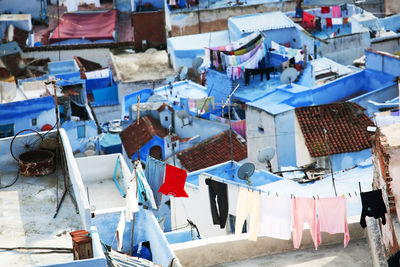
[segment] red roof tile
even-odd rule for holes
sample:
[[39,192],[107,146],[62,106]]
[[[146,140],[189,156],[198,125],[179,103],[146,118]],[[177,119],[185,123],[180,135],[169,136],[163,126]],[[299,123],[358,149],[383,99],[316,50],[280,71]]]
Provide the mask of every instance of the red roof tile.
[[[225,162],[230,160],[230,153],[229,130],[224,132],[181,152],[177,155],[180,161],[183,168],[190,172],[191,172],[211,166]],[[233,160],[238,161],[242,160],[247,158],[247,147],[246,143],[240,142],[238,138],[243,139],[232,131],[232,136]]]
[[[366,127],[374,125],[372,121],[366,116],[362,107],[357,104],[348,102],[331,104],[298,108],[294,109],[305,140],[306,145],[312,157],[318,157],[325,156],[329,154],[335,154],[360,151],[371,147],[369,140],[369,134]],[[327,131],[325,136],[324,128]],[[326,140],[328,145],[326,145]]]
[[173,108],[169,105],[165,103],[164,103],[156,110],[159,112],[163,111],[165,108],[169,108],[167,109],[171,111],[172,112],[173,112]]
[[143,146],[151,140],[154,136],[158,136],[164,138],[167,134],[167,129],[163,128],[158,120],[148,116],[144,116],[139,119],[139,124],[137,124],[137,121],[134,122],[122,131],[119,134],[123,145],[129,157],[133,155]]

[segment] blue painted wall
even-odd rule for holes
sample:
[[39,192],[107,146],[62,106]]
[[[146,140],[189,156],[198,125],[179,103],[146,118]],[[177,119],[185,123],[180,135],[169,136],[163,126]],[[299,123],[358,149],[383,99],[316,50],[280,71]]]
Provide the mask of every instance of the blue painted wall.
[[[65,129],[73,152],[77,150],[81,151],[79,152],[84,152],[86,149],[86,145],[88,141],[94,141],[95,141],[96,145],[97,150],[99,147],[97,139],[95,140],[95,136],[96,138],[98,134],[97,131],[97,127],[94,120],[89,120],[87,121],[65,121],[62,125],[61,127]],[[78,138],[78,126],[84,126],[85,128],[85,137],[83,138]]]
[[[56,120],[55,111],[55,104],[54,100],[52,96],[45,97],[19,101],[8,103],[0,104],[0,125],[9,124],[14,124],[14,134],[24,129],[32,129],[40,131],[41,127],[45,124],[55,125]],[[37,119],[37,125],[32,125],[32,119]]]
[[136,11],[138,11],[138,10],[139,5],[140,1],[143,7],[146,3],[150,3],[153,7],[153,8],[158,9],[163,9],[164,7],[164,1],[162,0],[134,0],[134,6]]
[[122,12],[130,13],[134,11],[134,3],[133,5],[134,0],[115,0],[114,3],[114,8],[118,9],[121,13]]
[[143,103],[147,101],[149,97],[153,95],[153,90],[151,89],[142,89],[142,90],[134,92],[135,93],[128,94],[123,97],[122,110],[121,118],[123,119],[125,116],[129,116],[129,112],[130,108],[133,104],[137,104],[137,96],[140,95],[140,103]]
[[296,166],[295,138],[294,135],[294,110],[282,113],[275,116],[276,134],[277,149],[276,154],[278,158],[278,166]]
[[383,26],[385,29],[386,30],[391,30],[395,32],[397,32],[400,28],[400,14],[398,14],[396,15],[390,16],[385,18],[379,19],[379,25]]
[[[172,259],[173,255],[165,236],[161,231],[151,211],[142,209],[136,213],[135,217],[134,238],[134,245],[144,241],[150,241],[150,244],[154,262],[163,266],[168,266],[169,261]],[[120,213],[118,212],[113,213],[97,214],[95,218],[92,219],[92,223],[97,227],[99,235],[102,241],[116,249],[116,242],[115,233],[119,219]],[[132,222],[127,222],[125,226],[123,246],[123,252],[129,253],[130,246]]]
[[[148,155],[149,155],[150,151],[150,149],[154,146],[160,146],[162,150],[162,160],[166,159],[165,158],[164,140],[158,136],[154,136],[153,138],[140,149],[140,157],[141,161],[145,162]],[[132,160],[136,160],[138,158],[137,151],[131,158]]]
[[371,149],[367,149],[360,151],[356,152],[352,152],[337,154],[332,155],[331,158],[332,164],[332,168],[334,172],[354,167],[364,161],[371,157],[372,155]]
[[226,101],[228,95],[230,94],[232,85],[231,84],[231,78],[229,77],[224,73],[222,73],[212,69],[208,69],[207,72],[207,94],[210,96],[214,96],[216,102],[222,103],[221,102],[221,100]]
[[400,74],[400,59],[396,57],[387,55],[380,54],[379,52],[369,50],[365,50],[366,62],[366,68],[369,69],[395,76],[399,76]]
[[[14,14],[22,13],[25,14],[31,14],[31,17],[38,20],[41,18],[42,11],[46,13],[47,4],[47,0],[29,0],[29,5],[26,0],[15,0],[11,1],[7,0],[5,1],[1,1],[0,8],[0,13],[8,12]],[[43,9],[43,11],[41,8],[42,5]]]

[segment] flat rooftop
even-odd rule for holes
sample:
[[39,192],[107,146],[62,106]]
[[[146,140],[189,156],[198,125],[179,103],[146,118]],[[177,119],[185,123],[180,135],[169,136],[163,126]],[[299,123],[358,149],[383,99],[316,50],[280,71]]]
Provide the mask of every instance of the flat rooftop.
[[[56,209],[57,201],[60,201],[63,191],[64,184],[61,169],[55,173],[40,177],[32,177],[20,176],[16,183],[10,187],[0,190],[0,207],[2,218],[0,221],[0,244],[4,247],[10,248],[17,247],[46,247],[67,248],[72,249],[72,242],[69,232],[82,229],[83,228],[79,214],[76,214],[74,205],[72,203],[71,198],[67,195],[56,218],[53,219]],[[0,259],[3,266],[31,266],[53,264],[73,261],[73,253],[45,253],[50,250],[9,250],[11,251],[0,251]],[[4,185],[12,181],[16,174],[16,171],[6,172],[1,174],[1,183]]]
[[169,76],[174,74],[174,70],[170,66],[168,60],[168,55],[165,50],[157,51],[152,49],[147,52],[141,53],[125,53],[116,55],[112,55],[113,62],[114,64],[118,79],[124,82],[148,81],[164,79]]
[[372,266],[372,260],[370,254],[370,249],[366,238],[354,241],[351,240],[346,248],[343,248],[343,244],[341,243],[333,245],[321,245],[317,251],[312,248],[292,251],[290,252],[271,255],[222,264],[214,265],[214,267],[233,267],[237,266],[256,267],[264,266],[275,267],[318,267],[322,266],[327,267],[336,267],[349,266],[358,267]]

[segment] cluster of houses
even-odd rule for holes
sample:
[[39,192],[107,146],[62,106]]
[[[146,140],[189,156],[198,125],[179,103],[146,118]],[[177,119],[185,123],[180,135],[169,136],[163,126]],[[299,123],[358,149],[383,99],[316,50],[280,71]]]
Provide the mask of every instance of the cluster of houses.
[[[52,1],[36,0],[28,5],[16,0],[0,6],[0,196],[0,208],[8,219],[0,221],[1,258],[10,266],[106,266],[123,262],[131,266],[206,266],[294,250],[292,241],[261,234],[256,241],[248,241],[256,218],[248,217],[240,234],[237,224],[242,189],[279,198],[296,198],[345,197],[350,241],[360,239],[369,244],[373,266],[383,266],[399,253],[400,188],[397,179],[397,157],[400,153],[397,135],[400,131],[400,15],[396,5],[387,0],[376,3],[325,5],[312,0],[302,1],[129,0],[74,0]],[[53,155],[54,171],[41,177],[25,177],[21,173],[24,152],[50,150]],[[360,193],[380,189],[386,210],[385,220],[368,218],[366,231],[359,224],[362,207]],[[210,181],[224,185],[225,224],[216,223]],[[164,194],[159,185],[172,182],[167,174],[170,166],[182,171],[186,180]],[[343,243],[343,235],[323,236],[324,244]],[[302,248],[314,247],[305,229]],[[216,193],[220,212],[222,202],[220,193]],[[185,192],[189,197],[181,197],[173,190]],[[72,234],[79,230],[85,231],[78,238]],[[83,248],[90,238],[89,252]]]

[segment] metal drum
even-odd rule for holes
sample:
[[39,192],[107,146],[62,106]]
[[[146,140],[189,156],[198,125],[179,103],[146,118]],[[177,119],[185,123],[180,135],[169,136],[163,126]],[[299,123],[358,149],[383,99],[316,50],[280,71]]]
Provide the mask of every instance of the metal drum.
[[46,150],[35,150],[29,151],[20,154],[18,158],[20,170],[20,174],[26,176],[43,176],[51,173],[55,171],[54,160],[54,153],[50,151]]

